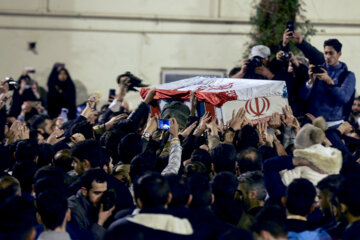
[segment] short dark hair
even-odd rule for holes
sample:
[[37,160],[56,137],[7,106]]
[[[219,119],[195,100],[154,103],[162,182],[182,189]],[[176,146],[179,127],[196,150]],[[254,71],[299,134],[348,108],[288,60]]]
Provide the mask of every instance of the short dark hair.
[[310,211],[313,204],[315,200],[316,192],[316,190],[312,183],[309,180],[302,178],[298,179],[296,179],[288,186],[286,194],[286,207],[289,212],[289,213],[303,216],[307,216],[307,215]]
[[141,135],[134,133],[129,133],[122,139],[118,145],[118,153],[122,162],[126,164],[130,164],[131,160],[138,154],[142,153]]
[[209,176],[209,174],[204,164],[200,162],[196,161],[188,163],[185,167],[185,173],[186,177],[190,177],[194,175],[195,174],[201,174],[205,176]]
[[107,182],[107,176],[106,172],[102,169],[91,169],[87,171],[81,176],[81,179],[82,187],[84,187],[88,190],[90,190],[92,188],[92,184],[94,181],[98,183],[103,183]]
[[170,205],[169,203],[169,208],[175,207],[178,206],[185,206],[187,203],[189,198],[190,192],[188,184],[187,179],[181,177],[177,175],[167,175],[166,178],[169,184],[171,193],[172,193],[172,199]]
[[218,144],[212,151],[211,156],[213,161],[215,173],[219,173],[223,171],[229,171],[227,172],[235,173],[235,169],[236,153],[235,149],[232,145],[226,144]]
[[111,151],[111,155],[113,159],[113,163],[116,164],[120,161],[120,158],[118,154],[118,144],[121,140],[126,134],[126,133],[118,129],[112,129],[110,130],[105,132],[100,138],[100,145]]
[[356,175],[345,178],[345,179],[341,184],[338,191],[337,196],[339,200],[339,202],[345,204],[347,207],[350,214],[357,217],[360,216],[360,185],[358,184],[360,181],[360,177]]
[[256,130],[253,126],[247,125],[245,125],[237,134],[235,138],[235,143],[237,153],[238,152],[249,147],[253,147],[256,148],[258,144],[259,140],[259,136]]
[[246,191],[250,191],[251,189],[255,189],[258,191],[257,200],[263,201],[264,200],[265,200],[267,193],[265,185],[264,178],[263,174],[259,171],[250,171],[252,172],[247,172],[243,174],[240,175],[238,179],[239,179],[239,183],[241,183],[243,184]]
[[47,143],[40,143],[39,146],[38,156],[37,167],[40,168],[44,166],[47,166],[52,164],[52,161],[55,153],[54,152],[53,146]]
[[20,141],[19,141],[16,146],[16,160],[17,162],[24,161],[34,161],[35,159],[38,155],[38,144],[36,140],[32,139],[28,139]]
[[208,175],[211,171],[211,162],[212,164],[211,156],[209,152],[203,149],[197,148],[192,153],[190,158],[191,160],[191,162],[201,162],[206,168]]
[[93,127],[91,123],[86,120],[82,121],[75,123],[72,127],[70,131],[72,136],[73,135],[77,133],[78,133],[82,134],[85,138],[86,139],[93,139],[94,137]]
[[261,231],[265,231],[269,232],[272,236],[276,238],[281,237],[287,237],[287,233],[286,216],[285,209],[281,208],[280,206],[274,205],[268,206],[266,206],[260,210],[255,219],[254,223],[252,227],[252,230],[257,233],[261,233]]
[[192,195],[192,200],[190,204],[190,207],[207,207],[211,205],[212,201],[212,195],[211,186],[209,182],[209,178],[205,176],[198,174],[196,174],[189,178],[189,182],[190,192]]
[[29,201],[26,197],[22,196],[15,196],[10,198],[9,198],[2,202],[0,202],[0,230],[2,239],[17,240],[24,240],[28,238],[32,230],[38,224],[36,218],[36,210],[33,201]]
[[153,173],[148,173],[139,178],[134,184],[134,189],[135,199],[140,199],[144,207],[154,207],[161,206],[161,207],[165,206],[168,201],[169,194],[170,192],[170,188],[168,183],[164,176],[158,173],[152,172]]
[[262,169],[262,156],[259,151],[256,148],[250,147],[246,149],[237,154],[237,160],[240,173],[243,173],[251,171],[261,171]]
[[68,206],[67,199],[65,193],[56,189],[48,188],[40,193],[36,198],[36,202],[37,210],[41,217],[41,219],[46,228],[53,230],[59,226],[61,226],[64,220],[65,216]]
[[234,198],[236,190],[238,185],[238,181],[236,177],[233,173],[227,172],[221,172],[214,177],[211,183],[212,191],[215,197],[218,198],[216,197]]
[[13,196],[20,195],[21,193],[20,183],[19,182],[15,177],[11,176],[4,176],[0,178],[0,202],[1,202],[8,198]]
[[72,165],[73,159],[71,155],[71,150],[69,149],[62,149],[55,154],[53,164],[54,162],[54,166],[56,166],[60,168],[65,172],[71,171],[73,169]]
[[14,166],[12,175],[18,179],[19,180],[22,192],[31,193],[32,191],[33,178],[37,169],[36,166],[35,162],[31,161],[21,161],[23,162],[16,163]]
[[149,154],[143,153],[136,155],[131,162],[130,167],[129,175],[132,181],[135,182],[136,182],[137,179],[146,173],[154,170],[156,161],[155,161],[154,157]]
[[72,157],[77,157],[80,161],[84,161],[86,158],[90,163],[92,168],[98,167],[102,167],[103,165],[102,160],[103,162],[102,151],[102,150],[99,144],[94,140],[86,140],[76,144],[72,149]]
[[341,52],[342,46],[342,44],[337,40],[339,39],[329,39],[325,41],[324,42],[324,49],[326,46],[330,46],[334,48],[336,52]]
[[334,193],[338,190],[344,178],[342,175],[338,174],[332,174],[334,175],[329,175],[318,182],[319,183],[315,186],[320,190],[324,190],[326,189]]

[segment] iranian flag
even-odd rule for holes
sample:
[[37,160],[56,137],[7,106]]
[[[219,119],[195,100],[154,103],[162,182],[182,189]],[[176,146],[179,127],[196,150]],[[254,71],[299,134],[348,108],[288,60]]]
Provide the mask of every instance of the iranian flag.
[[268,118],[275,112],[282,113],[282,108],[288,104],[287,91],[285,81],[248,79],[221,78],[203,77],[198,76],[169,83],[152,86],[148,88],[142,88],[140,94],[143,99],[151,88],[156,88],[156,94],[154,99],[158,100],[158,106],[152,106],[151,110],[153,114],[160,111],[167,102],[175,100],[183,102],[189,106],[190,93],[194,91],[199,101],[197,114],[202,115],[206,112],[208,112],[225,122],[231,119],[233,110],[237,110],[244,106],[248,118],[255,122],[261,119]]

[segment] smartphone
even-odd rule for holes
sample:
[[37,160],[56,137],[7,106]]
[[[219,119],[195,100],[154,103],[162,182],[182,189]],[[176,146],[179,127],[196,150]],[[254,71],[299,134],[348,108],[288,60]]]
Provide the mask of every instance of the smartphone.
[[159,129],[168,130],[170,129],[170,121],[165,119],[159,119],[158,122],[158,127]]
[[109,98],[110,98],[113,97],[111,98],[115,97],[116,93],[116,90],[114,89],[110,89],[109,92]]
[[290,33],[289,32],[288,36],[292,36],[294,31],[294,22],[292,21],[288,21],[286,24],[286,29],[288,29]]

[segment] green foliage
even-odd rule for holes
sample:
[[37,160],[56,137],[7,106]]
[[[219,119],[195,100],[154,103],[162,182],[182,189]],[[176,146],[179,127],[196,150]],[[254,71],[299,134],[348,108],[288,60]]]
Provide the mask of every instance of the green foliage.
[[[305,11],[302,7],[303,4],[301,0],[260,0],[256,7],[256,15],[250,18],[250,22],[254,25],[254,29],[251,35],[251,42],[247,44],[247,49],[243,56],[248,56],[251,48],[255,45],[263,44],[269,47],[273,56],[279,49],[279,43],[282,39],[287,21],[295,21],[295,30],[299,31],[303,34],[305,39],[309,36],[314,35],[316,31],[311,24],[302,13]],[[298,49],[290,46],[293,52],[297,53]],[[294,43],[290,42],[291,46]]]

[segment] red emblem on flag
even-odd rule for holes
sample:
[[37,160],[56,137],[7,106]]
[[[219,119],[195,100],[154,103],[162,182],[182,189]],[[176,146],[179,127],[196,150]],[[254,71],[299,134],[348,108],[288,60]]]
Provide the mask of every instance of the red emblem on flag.
[[248,114],[253,115],[256,117],[263,115],[263,113],[268,111],[270,107],[270,101],[265,97],[261,98],[257,98],[250,100],[248,100],[245,104],[245,109]]

